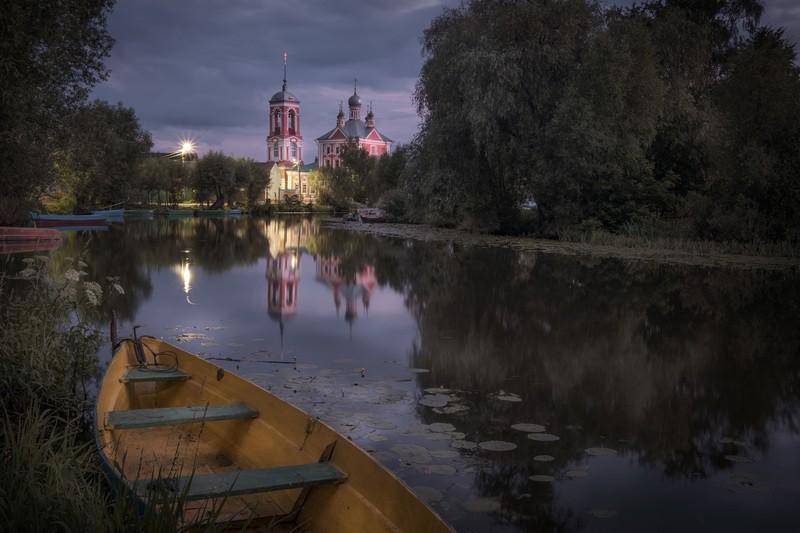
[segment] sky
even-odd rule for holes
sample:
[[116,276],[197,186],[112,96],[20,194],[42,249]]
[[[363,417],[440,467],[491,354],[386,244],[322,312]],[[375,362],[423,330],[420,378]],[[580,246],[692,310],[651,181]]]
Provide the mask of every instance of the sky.
[[[371,101],[378,130],[395,141],[394,146],[409,142],[418,131],[419,119],[412,97],[423,60],[420,41],[423,32],[445,7],[457,7],[460,0],[297,0],[282,2],[275,0],[119,0],[108,20],[109,31],[116,42],[106,63],[111,72],[108,80],[95,87],[91,97],[134,108],[143,128],[152,133],[155,151],[166,152],[177,150],[181,141],[192,139],[199,154],[214,150],[263,162],[266,158],[266,131],[270,96],[281,90],[284,71],[283,53],[287,53],[287,87],[300,101],[300,124],[306,164],[317,154],[315,139],[334,128],[340,102],[344,102],[345,112],[357,78],[357,90],[364,103],[362,119]],[[800,33],[800,3],[796,0],[767,0],[762,23],[786,28],[786,36],[795,44]]]

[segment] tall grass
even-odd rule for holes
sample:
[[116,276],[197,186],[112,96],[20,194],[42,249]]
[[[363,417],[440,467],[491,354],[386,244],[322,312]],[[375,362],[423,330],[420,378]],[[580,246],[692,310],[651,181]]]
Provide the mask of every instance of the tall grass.
[[[161,490],[151,491],[144,505],[132,492],[125,490],[112,491],[105,480],[90,430],[92,400],[87,392],[86,381],[100,374],[98,350],[105,339],[90,322],[91,311],[101,303],[104,292],[97,282],[85,281],[82,261],[69,261],[57,275],[46,257],[26,259],[26,267],[17,274],[0,273],[0,446],[0,531],[177,531],[181,530],[216,531],[222,529],[216,522],[222,502],[211,501],[201,513],[187,520],[185,495]],[[122,291],[114,279],[108,279],[110,291]]]
[[567,228],[558,235],[561,241],[585,244],[613,246],[636,249],[667,250],[695,255],[725,254],[770,257],[800,257],[800,249],[797,244],[787,241],[776,242],[760,241],[747,242],[729,241],[722,242],[692,239],[684,235],[682,231],[666,228],[655,228],[651,226],[633,223],[627,223],[617,234],[600,229]]

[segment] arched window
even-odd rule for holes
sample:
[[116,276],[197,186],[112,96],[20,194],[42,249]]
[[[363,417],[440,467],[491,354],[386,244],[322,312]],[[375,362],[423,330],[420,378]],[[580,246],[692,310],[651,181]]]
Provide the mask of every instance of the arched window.
[[325,154],[328,155],[330,154],[330,146],[328,145],[326,145],[325,150]]
[[273,159],[279,159],[280,156],[278,142],[274,140],[273,145]]
[[282,122],[282,118],[281,111],[277,109],[276,113],[275,122],[275,132],[277,133],[281,131]]
[[292,141],[291,144],[291,154],[290,156],[293,160],[298,158],[298,146],[296,141]]
[[337,145],[335,148],[335,154],[337,154],[337,156],[340,152],[340,147]]
[[294,133],[296,126],[295,113],[293,110],[288,112],[288,123],[289,133]]

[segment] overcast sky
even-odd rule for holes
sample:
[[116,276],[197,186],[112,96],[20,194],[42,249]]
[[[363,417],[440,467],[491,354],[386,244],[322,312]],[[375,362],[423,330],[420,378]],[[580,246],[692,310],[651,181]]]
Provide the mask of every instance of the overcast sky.
[[[175,151],[181,139],[194,139],[200,155],[211,149],[264,162],[268,101],[282,87],[284,50],[288,56],[288,89],[300,100],[305,162],[311,162],[317,151],[315,139],[334,127],[339,104],[353,94],[353,79],[358,78],[358,92],[366,106],[372,101],[378,130],[398,143],[406,143],[416,134],[419,121],[411,96],[422,64],[420,36],[444,7],[457,7],[459,0],[294,0],[285,3],[274,0],[119,0],[109,20],[109,30],[116,42],[107,63],[112,72],[108,80],[94,89],[93,97],[134,107],[142,125],[153,134],[154,151]],[[800,3],[795,0],[767,0],[763,23],[787,28],[787,34],[795,43],[800,32]]]

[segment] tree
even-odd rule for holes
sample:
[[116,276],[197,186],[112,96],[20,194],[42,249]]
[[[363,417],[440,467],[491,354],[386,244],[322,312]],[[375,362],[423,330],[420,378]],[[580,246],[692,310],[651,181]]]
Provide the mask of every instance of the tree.
[[238,158],[235,164],[235,180],[243,191],[244,195],[244,204],[246,209],[251,210],[263,196],[265,190],[269,185],[269,174],[264,166],[251,158]]
[[159,191],[158,202],[162,202],[160,192],[165,190],[168,194],[168,201],[173,204],[177,204],[182,192],[186,185],[190,169],[179,159],[167,157],[148,157],[141,161],[137,168],[137,180],[134,188],[144,191],[148,200],[152,191]]
[[134,175],[137,163],[150,151],[152,144],[151,134],[142,129],[133,109],[124,107],[121,102],[111,107],[107,102],[99,100],[81,107],[67,119],[65,130],[69,133],[69,137],[62,147],[54,152],[54,165],[58,184],[75,198],[78,208],[89,209],[98,205],[111,204],[125,200],[135,181]]
[[208,203],[212,195],[217,199],[223,198],[225,192],[235,189],[235,160],[219,151],[211,150],[197,160],[193,171],[192,180],[195,196],[198,201]]
[[107,30],[107,17],[115,0],[40,0],[33,2],[26,0],[5,0],[0,7],[0,66],[0,175],[0,223],[10,224],[23,213],[53,181],[50,154],[62,132],[62,122],[75,106],[84,102],[91,88],[107,77],[108,71],[103,62],[114,43]]

